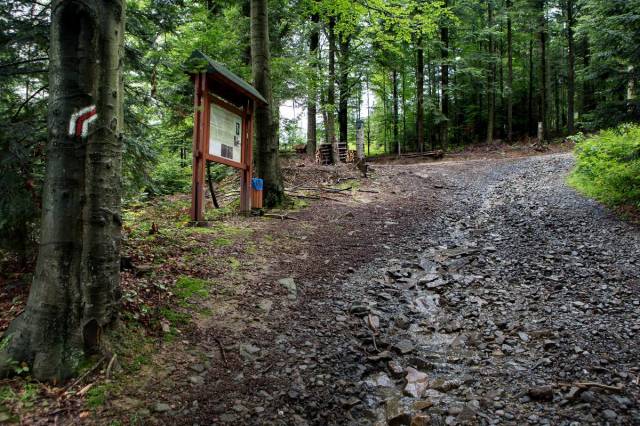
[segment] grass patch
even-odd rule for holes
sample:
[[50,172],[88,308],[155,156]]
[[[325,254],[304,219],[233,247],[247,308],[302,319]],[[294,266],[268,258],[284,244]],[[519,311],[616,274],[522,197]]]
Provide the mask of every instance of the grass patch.
[[229,246],[233,244],[233,241],[227,238],[221,237],[220,237],[213,240],[213,244],[218,247],[222,247]]
[[186,314],[187,313],[178,312],[168,308],[163,308],[159,311],[163,317],[170,322],[173,327],[176,327],[182,325],[188,324],[190,319],[190,315]]
[[197,296],[201,298],[205,298],[209,296],[209,292],[208,288],[212,285],[209,281],[186,276],[182,276],[177,279],[174,291],[177,297],[181,299],[181,302],[186,302],[193,297]]
[[584,194],[597,200],[609,206],[631,205],[637,208],[640,207],[640,126],[628,124],[616,128],[602,131],[597,135],[578,143],[575,150],[577,162],[575,168],[567,180],[569,184]]
[[86,404],[88,408],[92,409],[96,409],[102,406],[106,403],[111,386],[107,384],[102,384],[93,387],[87,392],[86,397]]

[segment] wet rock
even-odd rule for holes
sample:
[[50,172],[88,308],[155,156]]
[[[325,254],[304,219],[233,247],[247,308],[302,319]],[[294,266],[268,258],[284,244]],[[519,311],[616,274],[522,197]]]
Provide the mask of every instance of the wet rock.
[[553,401],[553,386],[540,386],[538,387],[534,387],[529,389],[527,393],[529,397],[533,400],[540,401]]
[[405,355],[412,352],[414,350],[414,346],[412,342],[410,340],[404,339],[402,340],[401,340],[397,343],[393,345],[393,349],[400,353],[400,354]]
[[587,391],[582,392],[580,395],[580,400],[587,403],[591,403],[591,402],[595,401],[596,397],[595,398],[595,393],[592,391],[587,390]]
[[376,387],[394,387],[395,383],[391,380],[387,374],[381,372],[373,375],[366,379],[365,382],[371,386]]
[[402,377],[404,375],[405,371],[403,367],[395,361],[394,362],[393,360],[388,362],[388,369],[392,376],[396,378]]
[[289,277],[287,278],[283,278],[278,281],[281,286],[285,288],[288,292],[288,299],[292,300],[296,300],[297,298],[297,287],[295,282],[293,278]]
[[618,414],[614,411],[610,409],[605,409],[602,413],[603,417],[607,420],[610,421],[614,421],[618,416]]
[[245,362],[252,361],[256,360],[259,356],[261,349],[253,344],[241,344],[239,348],[239,352],[241,357]]
[[273,301],[269,299],[263,299],[258,302],[257,306],[259,310],[268,315],[270,312],[273,306]]
[[416,398],[421,398],[428,386],[428,377],[426,374],[419,371],[411,367],[407,367],[406,370],[407,373],[406,378],[407,383],[404,389],[404,393],[409,396]]
[[162,413],[170,411],[171,409],[170,405],[166,403],[160,402],[156,402],[153,407],[153,411],[157,412],[158,413]]
[[391,426],[410,425],[411,419],[411,415],[407,412],[402,409],[399,399],[395,398],[391,398],[385,402],[385,417],[388,425]]
[[192,370],[198,373],[201,373],[205,371],[205,366],[201,364],[194,364],[190,366],[191,370]]
[[431,416],[427,414],[417,414],[413,416],[412,415],[410,426],[427,426],[432,424]]
[[201,376],[193,375],[195,376],[190,376],[189,379],[190,382],[195,385],[200,385],[204,384],[204,378]]
[[355,304],[352,304],[349,310],[350,313],[357,316],[365,316],[369,311],[369,307],[366,305],[358,303],[353,303]]
[[414,402],[413,407],[415,410],[419,411],[428,409],[433,406],[433,402],[430,400],[421,400],[423,401],[418,401]]

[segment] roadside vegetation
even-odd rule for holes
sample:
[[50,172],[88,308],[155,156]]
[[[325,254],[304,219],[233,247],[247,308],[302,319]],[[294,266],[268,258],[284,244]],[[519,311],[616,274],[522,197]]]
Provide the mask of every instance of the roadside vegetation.
[[632,208],[637,211],[640,206],[640,125],[626,124],[614,128],[602,131],[596,135],[587,138],[577,137],[576,156],[577,164],[569,179],[570,184],[584,194],[612,207]]

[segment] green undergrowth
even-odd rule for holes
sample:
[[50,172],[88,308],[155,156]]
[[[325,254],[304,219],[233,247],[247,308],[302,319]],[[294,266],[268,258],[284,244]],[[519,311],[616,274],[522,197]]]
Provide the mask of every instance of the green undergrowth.
[[597,200],[609,206],[632,206],[636,208],[640,207],[640,125],[626,124],[613,129],[605,130],[596,135],[578,143],[575,150],[576,158],[576,165],[568,180],[569,184],[584,194]]

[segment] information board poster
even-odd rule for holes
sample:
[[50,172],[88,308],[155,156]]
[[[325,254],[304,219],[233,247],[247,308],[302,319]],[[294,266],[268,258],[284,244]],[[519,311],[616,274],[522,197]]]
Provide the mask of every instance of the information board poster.
[[212,102],[210,113],[209,154],[228,159],[237,162],[241,162],[241,139],[242,117]]

